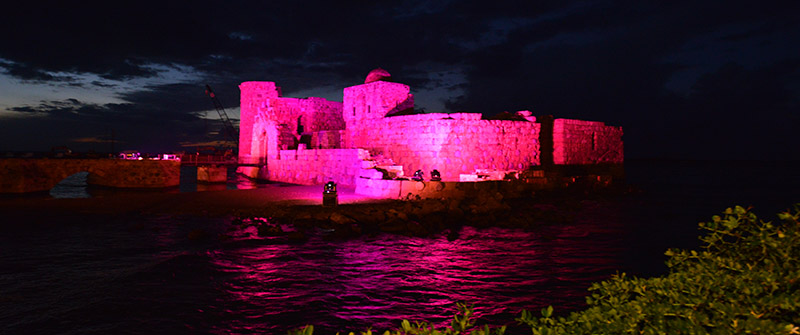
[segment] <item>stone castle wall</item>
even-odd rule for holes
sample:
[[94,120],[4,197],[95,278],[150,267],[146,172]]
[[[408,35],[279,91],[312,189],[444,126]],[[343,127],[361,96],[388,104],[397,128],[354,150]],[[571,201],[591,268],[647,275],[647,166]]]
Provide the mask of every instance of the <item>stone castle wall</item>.
[[280,150],[278,158],[269,160],[267,168],[267,176],[268,180],[297,184],[308,185],[323,184],[329,181],[333,181],[341,185],[355,186],[362,167],[362,162],[370,158],[369,152],[362,149],[315,149],[313,150]]
[[481,114],[424,114],[390,117],[374,120],[372,126],[362,129],[356,141],[365,143],[364,147],[373,154],[392,159],[398,165],[402,165],[404,172],[407,176],[420,168],[428,178],[433,169],[439,170],[444,181],[458,181],[460,174],[470,174],[479,169],[500,170],[521,170],[539,164],[539,124],[525,121],[481,120]]
[[553,123],[553,158],[554,164],[563,165],[577,165],[611,163],[619,164],[623,163],[624,153],[624,147],[622,139],[623,132],[621,127],[606,126],[603,122],[563,119],[555,119]]
[[310,148],[315,149],[331,149],[346,148],[346,145],[344,143],[346,131],[344,130],[329,130],[327,131],[321,131],[315,132],[311,134],[311,139]]
[[[271,82],[246,82],[241,84],[240,163],[259,164],[248,169],[248,174],[259,178],[301,184],[317,184],[332,180],[345,185],[354,185],[363,161],[371,156],[380,161],[389,161],[402,166],[405,176],[411,176],[415,170],[422,170],[428,179],[433,168],[439,170],[444,181],[458,181],[461,174],[473,174],[478,170],[503,171],[520,170],[550,162],[550,149],[553,163],[559,165],[579,165],[623,162],[622,129],[599,122],[548,118],[544,125],[529,114],[518,114],[523,120],[482,120],[480,114],[463,113],[406,115],[415,105],[408,85],[381,80],[370,81],[371,72],[364,84],[343,88],[343,103],[317,98],[281,98],[280,89]],[[380,76],[389,75],[381,69]]]
[[364,147],[369,145],[369,138],[364,136],[362,132],[375,126],[374,122],[382,119],[387,115],[414,107],[414,100],[409,87],[403,84],[379,81],[345,88],[343,92],[343,117],[346,123],[345,146],[352,148]]
[[253,149],[253,141],[257,135],[254,133],[253,128],[256,122],[256,116],[259,110],[263,108],[271,101],[280,97],[279,89],[274,82],[261,82],[252,81],[248,82],[243,82],[239,87],[241,92],[240,97],[240,121],[239,128],[240,132],[239,145],[239,152],[240,162],[249,162]]
[[242,163],[266,163],[267,156],[275,155],[278,150],[283,150],[297,145],[302,134],[333,130],[344,130],[345,122],[342,116],[342,103],[315,97],[305,98],[287,98],[281,97],[280,88],[276,86],[274,82],[245,82],[240,85],[241,94],[240,139],[239,158]]

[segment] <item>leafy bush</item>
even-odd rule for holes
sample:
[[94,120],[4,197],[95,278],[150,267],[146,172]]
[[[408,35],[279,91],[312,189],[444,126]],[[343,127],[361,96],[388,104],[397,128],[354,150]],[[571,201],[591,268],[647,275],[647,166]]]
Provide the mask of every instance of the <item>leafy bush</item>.
[[518,321],[530,326],[534,334],[792,334],[800,334],[800,329],[796,326],[800,321],[800,246],[800,209],[796,205],[793,213],[786,212],[778,215],[780,221],[775,224],[758,220],[755,214],[739,206],[725,210],[722,216],[714,216],[710,222],[698,224],[706,234],[700,238],[704,244],[700,251],[668,250],[670,273],[666,276],[644,279],[617,275],[606,281],[592,285],[587,302],[589,309],[558,318],[552,316],[552,307],[543,310],[540,317],[534,317],[532,313],[524,311]]
[[[493,328],[486,325],[479,327],[475,327],[475,320],[472,319],[473,313],[473,308],[464,304],[457,304],[458,310],[449,327],[437,328],[432,324],[427,322],[414,322],[413,324],[407,320],[403,320],[399,328],[392,331],[385,331],[382,335],[455,335],[459,334],[480,335],[504,335],[506,327]],[[309,325],[297,330],[289,331],[289,335],[313,335],[313,326]],[[359,333],[362,335],[373,335],[371,330]],[[349,335],[353,335],[356,333],[350,332]]]

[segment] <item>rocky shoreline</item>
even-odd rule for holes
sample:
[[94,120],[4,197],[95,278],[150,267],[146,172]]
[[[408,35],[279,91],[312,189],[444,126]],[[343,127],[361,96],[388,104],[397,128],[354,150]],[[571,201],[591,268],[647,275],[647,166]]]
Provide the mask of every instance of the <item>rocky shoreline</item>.
[[507,197],[500,192],[479,194],[473,198],[451,199],[395,200],[376,203],[349,204],[330,207],[301,205],[264,208],[258,213],[240,214],[233,217],[231,229],[245,229],[255,227],[260,237],[286,236],[290,242],[301,242],[307,239],[310,232],[321,229],[329,232],[324,238],[336,240],[342,240],[384,233],[418,237],[431,237],[445,235],[451,240],[457,239],[459,231],[466,225],[481,228],[496,227],[530,229],[549,224],[566,224],[573,220],[570,212],[587,199],[597,200],[606,197],[619,196],[632,191],[626,187],[610,186],[602,189],[570,189],[555,191],[542,191],[521,197]]
[[[261,189],[176,193],[147,193],[80,199],[23,198],[0,198],[0,209],[9,223],[24,222],[29,224],[83,222],[88,218],[128,218],[162,216],[221,218],[231,223],[229,232],[218,237],[223,240],[254,227],[259,236],[284,236],[290,242],[303,241],[320,230],[324,231],[324,238],[342,240],[385,233],[419,237],[445,236],[454,240],[463,226],[531,229],[551,224],[567,224],[573,221],[572,214],[587,200],[596,200],[623,195],[633,191],[622,183],[605,184],[573,184],[566,188],[519,192],[504,192],[500,189],[492,192],[474,192],[465,197],[393,200],[361,197],[349,191],[340,190],[338,206],[322,206],[319,186],[276,185]],[[189,234],[190,240],[212,237],[208,229],[195,231]]]

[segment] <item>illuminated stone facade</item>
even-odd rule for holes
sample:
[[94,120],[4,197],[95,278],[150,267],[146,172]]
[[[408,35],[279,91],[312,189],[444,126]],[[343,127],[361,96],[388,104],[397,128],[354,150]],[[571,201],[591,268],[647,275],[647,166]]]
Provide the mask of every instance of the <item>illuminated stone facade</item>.
[[[358,177],[370,174],[364,170],[380,166],[407,176],[420,169],[428,176],[433,169],[440,170],[443,181],[458,181],[461,175],[484,171],[514,171],[524,170],[550,160],[555,164],[584,164],[623,163],[622,129],[597,122],[549,118],[546,125],[525,111],[517,112],[508,120],[484,120],[480,114],[464,113],[413,114],[414,99],[407,85],[391,82],[388,71],[377,69],[370,72],[364,84],[344,88],[342,103],[318,98],[281,98],[280,88],[272,82],[245,82],[241,84],[240,162],[256,165],[240,168],[240,172],[255,178],[302,184],[321,184],[329,180],[345,185],[355,185]],[[545,141],[541,141],[543,124],[547,130]]]

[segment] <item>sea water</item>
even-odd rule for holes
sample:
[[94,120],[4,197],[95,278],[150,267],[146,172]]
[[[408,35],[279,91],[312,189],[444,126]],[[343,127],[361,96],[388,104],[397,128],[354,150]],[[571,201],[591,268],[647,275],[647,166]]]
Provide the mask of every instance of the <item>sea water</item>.
[[522,309],[536,310],[554,304],[557,313],[582,309],[589,285],[619,272],[642,276],[665,274],[664,251],[669,247],[697,247],[697,223],[733,205],[753,205],[761,218],[772,219],[775,213],[800,200],[800,179],[793,164],[728,164],[704,162],[648,161],[627,164],[628,181],[637,185],[635,193],[607,198],[577,198],[571,205],[556,209],[567,222],[543,222],[532,230],[465,227],[455,241],[443,236],[420,238],[384,234],[343,241],[329,240],[329,231],[312,231],[307,242],[293,243],[281,237],[259,237],[252,228],[242,230],[232,224],[232,218],[205,218],[174,216],[90,215],[56,218],[46,222],[6,222],[0,225],[0,333],[17,334],[199,333],[238,334],[260,333],[279,334],[306,324],[314,324],[318,333],[391,329],[399,326],[400,319],[427,320],[443,325],[449,322],[459,301],[474,304],[479,320],[495,325],[511,323]]

